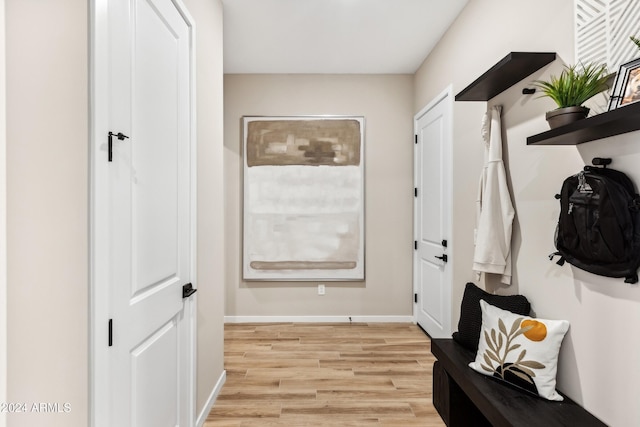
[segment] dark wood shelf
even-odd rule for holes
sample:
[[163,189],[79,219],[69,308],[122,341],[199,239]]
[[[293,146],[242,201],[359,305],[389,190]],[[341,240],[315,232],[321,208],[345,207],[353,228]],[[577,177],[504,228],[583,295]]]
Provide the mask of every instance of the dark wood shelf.
[[531,136],[527,138],[527,145],[575,145],[591,141],[634,131],[640,130],[640,101],[635,103],[625,106],[600,114],[554,129],[535,135]]
[[556,53],[540,52],[511,52],[481,76],[455,96],[455,101],[487,101],[556,59]]

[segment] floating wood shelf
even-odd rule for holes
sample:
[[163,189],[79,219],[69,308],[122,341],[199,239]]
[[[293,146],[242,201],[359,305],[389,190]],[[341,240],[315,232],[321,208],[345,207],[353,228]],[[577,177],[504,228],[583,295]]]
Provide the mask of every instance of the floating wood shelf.
[[527,145],[575,145],[591,141],[634,131],[640,130],[640,102],[625,106],[560,127],[527,138]]
[[455,101],[487,101],[520,81],[546,65],[554,61],[556,57],[556,53],[540,52],[511,52],[481,76],[455,96]]

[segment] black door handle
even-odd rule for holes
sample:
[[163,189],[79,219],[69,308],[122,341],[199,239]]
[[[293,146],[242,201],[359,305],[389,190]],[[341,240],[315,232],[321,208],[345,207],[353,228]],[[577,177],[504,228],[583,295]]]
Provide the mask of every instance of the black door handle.
[[192,284],[190,283],[186,283],[188,284],[183,285],[182,292],[182,299],[187,298],[194,294],[197,290],[198,289],[194,289]]
[[439,259],[446,263],[448,260],[448,258],[446,254],[441,255],[443,256],[435,256],[435,258]]
[[116,134],[110,131],[108,134],[108,161],[112,163],[113,157],[113,141],[112,137],[116,136],[118,140],[123,141],[124,139],[128,139],[129,137],[120,132]]

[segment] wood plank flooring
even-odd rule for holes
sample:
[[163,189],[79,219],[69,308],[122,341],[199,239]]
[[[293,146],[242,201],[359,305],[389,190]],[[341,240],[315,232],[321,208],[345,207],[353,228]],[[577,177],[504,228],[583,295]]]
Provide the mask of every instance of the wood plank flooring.
[[414,324],[355,323],[351,324],[225,324],[225,365],[227,380],[205,423],[204,427],[263,427],[278,426],[301,427],[411,426],[440,427],[445,426],[431,402],[433,356],[430,352],[429,338]]

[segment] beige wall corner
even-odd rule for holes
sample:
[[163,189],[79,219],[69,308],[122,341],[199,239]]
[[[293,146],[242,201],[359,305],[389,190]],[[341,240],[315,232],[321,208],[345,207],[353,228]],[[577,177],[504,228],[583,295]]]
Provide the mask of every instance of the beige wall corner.
[[224,336],[224,281],[225,273],[224,252],[224,218],[223,133],[223,84],[222,3],[218,0],[183,0],[195,22],[196,58],[197,139],[197,178],[198,182],[197,201],[197,306],[197,384],[196,417],[204,410],[218,381],[223,374],[224,366],[223,344]]
[[[364,316],[369,315],[412,316],[412,189],[413,184],[412,103],[412,77],[408,75],[225,75],[225,165],[226,193],[225,202],[227,231],[226,240],[226,316],[345,316]],[[317,282],[246,282],[241,279],[242,176],[241,119],[243,115],[291,116],[296,115],[356,115],[365,117],[365,207],[366,282],[325,282],[327,294],[318,297]]]
[[[7,297],[7,289],[6,216],[6,99],[6,77],[5,26],[5,0],[0,0],[0,402],[7,402]],[[6,427],[6,413],[0,413],[0,427]]]
[[55,427],[86,426],[88,421],[88,113],[88,17],[87,2],[74,0],[56,0],[45,2],[10,0],[6,2],[7,160],[8,339],[8,402],[69,404],[71,411],[67,413],[44,413],[10,414],[7,423],[13,427],[44,425]]
[[558,74],[564,63],[572,63],[574,56],[574,2],[551,0],[508,2],[501,0],[471,1],[415,74],[414,112],[418,111],[449,83],[459,92],[511,51],[557,52],[559,59],[487,102],[456,102],[454,108],[454,260],[453,324],[457,325],[459,309],[464,283],[472,279],[473,231],[475,225],[474,204],[483,155],[482,141],[480,133],[481,119],[488,106],[503,105],[503,153],[516,214],[512,246],[514,275],[512,287],[502,287],[493,279],[480,284],[497,293],[520,293],[528,296],[537,317],[570,320],[571,328],[562,345],[558,375],[558,388],[611,426],[640,425],[640,416],[633,398],[640,393],[640,370],[627,369],[640,359],[640,342],[625,336],[624,331],[640,322],[640,288],[612,279],[593,275],[568,266],[560,267],[546,258],[554,249],[553,237],[558,215],[558,203],[553,196],[558,192],[565,177],[577,172],[594,157],[613,157],[613,167],[624,171],[638,184],[640,180],[637,164],[640,160],[640,148],[632,141],[637,139],[637,132],[575,146],[560,147],[526,146],[526,137],[548,130],[544,112],[555,108],[550,100],[522,94],[522,90],[534,80]]

